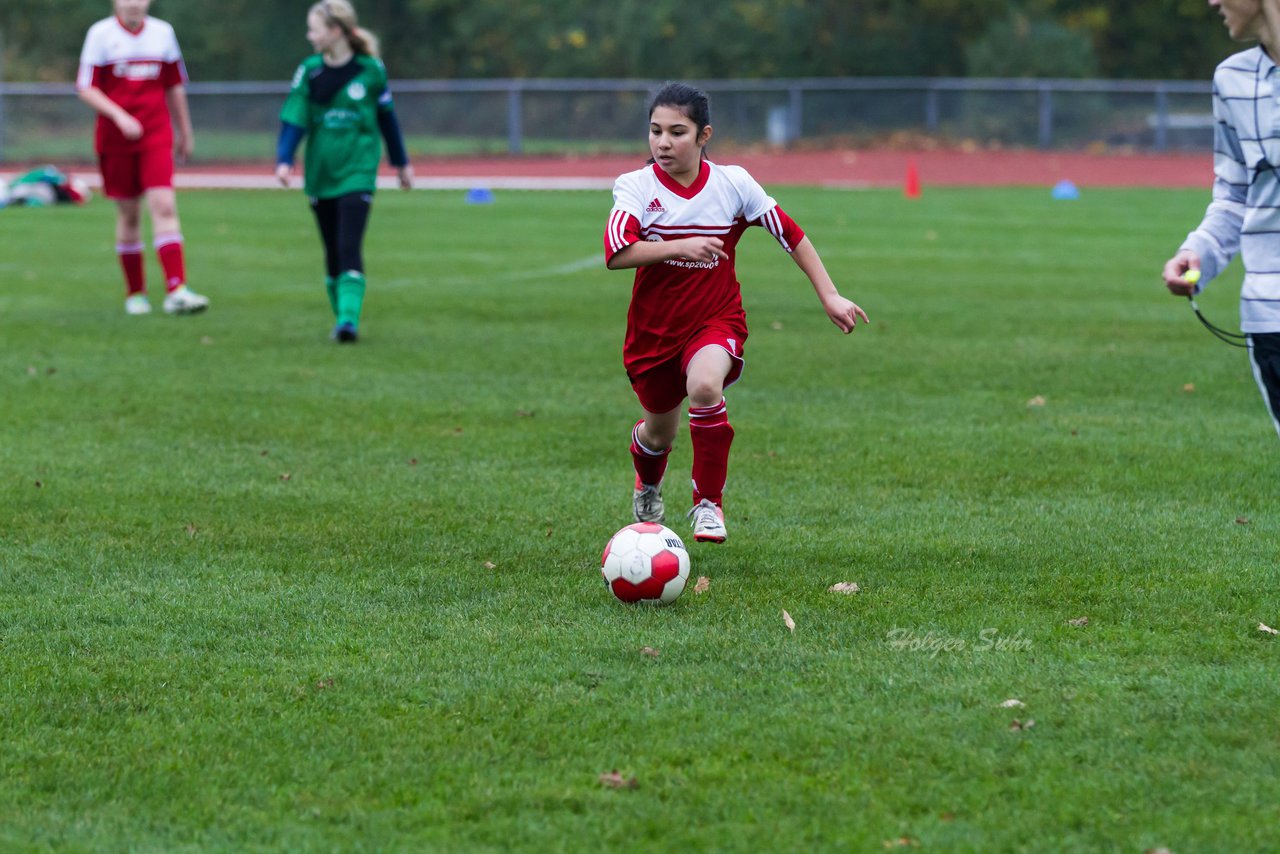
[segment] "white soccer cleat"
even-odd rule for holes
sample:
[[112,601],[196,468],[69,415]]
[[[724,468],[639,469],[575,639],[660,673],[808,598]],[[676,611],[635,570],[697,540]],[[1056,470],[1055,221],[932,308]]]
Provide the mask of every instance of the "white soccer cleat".
[[704,498],[688,512],[688,516],[692,518],[692,523],[695,541],[704,542],[722,543],[728,538],[722,509],[708,499]]
[[193,314],[201,312],[207,309],[209,305],[209,301],[207,297],[200,295],[189,289],[185,284],[168,293],[163,304],[163,308],[166,314]]
[[140,293],[136,293],[126,297],[125,304],[125,310],[127,315],[137,316],[149,314],[152,310],[148,297],[144,294]]
[[661,491],[661,484],[654,486],[641,484],[637,478],[634,492],[633,503],[634,518],[638,522],[650,522],[662,524],[665,517],[664,503]]

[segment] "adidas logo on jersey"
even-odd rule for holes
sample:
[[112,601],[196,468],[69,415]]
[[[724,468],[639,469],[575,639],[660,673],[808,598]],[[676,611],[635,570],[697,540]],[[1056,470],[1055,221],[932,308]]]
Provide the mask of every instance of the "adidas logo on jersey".
[[666,209],[656,197],[649,204],[646,209],[646,213],[665,213]]

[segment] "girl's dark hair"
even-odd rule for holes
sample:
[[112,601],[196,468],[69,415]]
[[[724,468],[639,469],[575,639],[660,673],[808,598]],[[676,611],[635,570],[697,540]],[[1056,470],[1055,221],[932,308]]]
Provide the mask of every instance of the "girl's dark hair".
[[652,118],[653,111],[660,106],[680,108],[690,120],[694,121],[698,135],[710,124],[710,98],[701,90],[688,84],[676,82],[668,82],[659,89],[650,103],[648,114]]
[[[700,135],[705,127],[710,126],[710,101],[705,92],[693,86],[677,82],[668,82],[659,89],[651,101],[648,112],[650,119],[656,107],[663,106],[678,108],[691,120],[695,123],[696,128],[695,135]],[[653,158],[649,158],[647,163],[651,164],[655,162]],[[705,148],[702,156],[705,158]]]

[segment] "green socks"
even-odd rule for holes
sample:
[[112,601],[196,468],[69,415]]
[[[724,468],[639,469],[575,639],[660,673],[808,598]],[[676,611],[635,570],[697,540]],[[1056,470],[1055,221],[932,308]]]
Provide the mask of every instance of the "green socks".
[[324,292],[329,294],[329,306],[333,311],[334,318],[338,317],[338,279],[333,278],[332,275],[327,275],[324,279]]
[[355,271],[347,271],[339,275],[335,283],[335,292],[334,308],[338,324],[348,323],[358,327],[365,290],[365,278],[362,273]]
[[336,317],[338,313],[337,290],[337,280],[333,277],[325,277],[325,286],[327,294],[334,316]]

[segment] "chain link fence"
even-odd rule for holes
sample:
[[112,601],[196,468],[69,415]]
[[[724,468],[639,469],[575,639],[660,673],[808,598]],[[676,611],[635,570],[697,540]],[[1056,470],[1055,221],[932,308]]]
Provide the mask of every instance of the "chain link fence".
[[[820,148],[955,146],[1039,148],[1049,150],[1209,151],[1212,147],[1211,84],[1204,82],[917,78],[818,78],[778,80],[719,80],[698,82],[711,96],[717,145],[730,148],[761,145]],[[509,154],[632,152],[644,144],[646,106],[658,81],[529,79],[521,80],[393,80],[392,89],[410,153],[417,156]],[[91,160],[93,113],[77,99],[72,84],[0,83],[0,162]],[[271,161],[278,127],[278,113],[288,88],[285,82],[191,83],[188,89],[200,161]]]

